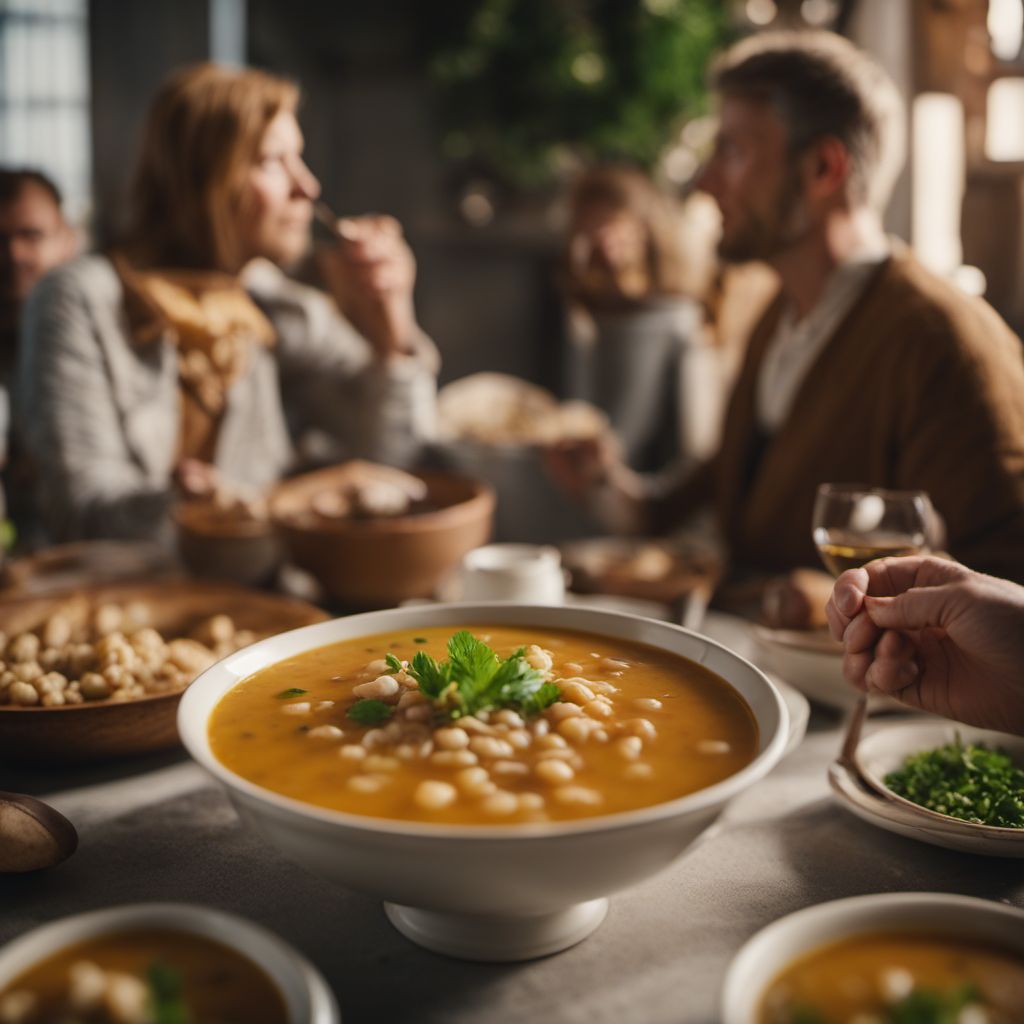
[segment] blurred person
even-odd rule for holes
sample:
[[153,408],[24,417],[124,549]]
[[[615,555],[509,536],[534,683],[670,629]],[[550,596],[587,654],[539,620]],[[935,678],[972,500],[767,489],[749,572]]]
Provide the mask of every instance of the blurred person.
[[23,307],[32,289],[45,274],[73,256],[77,248],[76,234],[64,217],[62,195],[51,179],[38,170],[22,168],[0,168],[0,386],[9,387],[12,374]]
[[38,468],[41,510],[54,537],[163,538],[169,528],[168,511],[181,494],[204,494],[224,486],[259,493],[294,466],[296,441],[308,430],[320,429],[339,441],[345,454],[393,464],[409,464],[433,424],[437,352],[417,324],[412,298],[416,264],[396,221],[380,216],[339,222],[340,240],[325,253],[323,273],[335,299],[288,278],[283,271],[306,254],[319,183],[303,161],[295,84],[258,71],[227,69],[208,64],[183,69],[164,82],[149,111],[131,198],[131,225],[121,245],[110,254],[86,256],[53,273],[35,290],[26,313],[19,405],[27,446]]
[[11,428],[11,394],[24,307],[30,293],[43,276],[75,255],[78,248],[78,235],[64,216],[62,195],[54,182],[40,170],[25,168],[0,168],[0,464],[3,468],[0,498],[0,518],[6,516],[16,524],[14,533],[5,528],[5,544],[17,537],[30,543],[35,534],[31,469]]
[[701,279],[709,276],[706,259],[700,260],[684,246],[682,214],[674,200],[659,190],[646,173],[630,166],[608,164],[585,170],[573,184],[569,197],[569,221],[561,276],[569,308],[569,397],[590,401],[608,415],[626,463],[636,471],[674,473],[714,450],[721,405],[722,373],[717,351],[710,343],[698,294],[707,288]]
[[729,550],[732,575],[764,578],[818,563],[810,528],[816,486],[825,480],[928,492],[945,525],[950,553],[996,575],[1024,581],[1024,364],[1019,340],[989,306],[932,274],[882,231],[881,213],[903,160],[902,104],[890,79],[848,41],[826,32],[763,33],[734,45],[717,64],[712,83],[720,98],[720,124],[715,149],[698,184],[715,198],[722,214],[721,256],[728,261],[764,260],[779,274],[779,293],[753,332],[728,406],[719,450],[678,488],[656,494],[624,466],[611,443],[569,446],[551,453],[550,467],[566,486],[605,508],[608,523],[637,532],[663,531],[704,505],[713,506],[719,531]]
[[843,674],[859,690],[890,695],[907,705],[976,726],[1024,735],[1024,587],[971,570],[957,563],[931,556],[881,559],[839,575],[826,608],[832,635],[844,644]]

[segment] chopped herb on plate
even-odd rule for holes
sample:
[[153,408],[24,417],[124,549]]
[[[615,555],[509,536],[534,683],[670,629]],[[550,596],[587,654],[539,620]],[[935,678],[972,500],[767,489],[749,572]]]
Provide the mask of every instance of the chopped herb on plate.
[[1004,750],[990,748],[983,744],[963,743],[958,738],[956,742],[931,750],[908,756],[900,769],[885,776],[885,783],[894,793],[930,810],[969,822],[1001,827],[1024,828],[1024,769],[1016,765]]
[[304,689],[292,687],[284,690],[276,694],[277,699],[288,699],[306,694],[308,691]]

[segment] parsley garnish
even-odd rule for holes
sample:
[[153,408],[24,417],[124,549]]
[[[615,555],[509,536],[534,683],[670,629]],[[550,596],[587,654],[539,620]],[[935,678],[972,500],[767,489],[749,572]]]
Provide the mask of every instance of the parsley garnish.
[[955,743],[909,756],[901,769],[887,775],[884,782],[893,792],[925,808],[966,821],[1002,827],[1024,828],[1024,773],[1003,750],[993,750],[982,744],[963,744],[958,738]]
[[183,988],[183,980],[181,972],[161,961],[156,961],[147,969],[147,980],[153,1014],[154,1024],[191,1024],[192,1018],[184,999]]
[[414,642],[418,644],[424,644],[428,642],[428,639],[424,637],[415,637]]
[[[405,671],[418,683],[420,691],[433,700],[436,706],[450,718],[455,719],[475,714],[479,711],[499,707],[513,708],[527,715],[535,715],[559,698],[560,692],[557,686],[547,681],[543,673],[529,665],[524,656],[526,648],[519,648],[508,659],[502,659],[488,646],[465,630],[452,635],[447,644],[448,660],[440,663],[424,651],[417,651]],[[390,652],[385,658],[392,671],[403,671],[403,664]]]
[[348,709],[347,716],[361,725],[376,725],[388,719],[393,714],[393,708],[380,700],[370,699],[361,699]]
[[277,699],[287,699],[306,694],[308,691],[304,689],[294,687],[282,691],[276,694]]

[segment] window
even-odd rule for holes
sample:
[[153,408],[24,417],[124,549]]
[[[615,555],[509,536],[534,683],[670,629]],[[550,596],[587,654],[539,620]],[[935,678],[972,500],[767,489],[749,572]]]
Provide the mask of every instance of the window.
[[87,0],[0,0],[0,160],[2,164],[35,167],[52,176],[65,195],[68,215],[79,224],[88,216],[91,200],[91,155],[90,144]]

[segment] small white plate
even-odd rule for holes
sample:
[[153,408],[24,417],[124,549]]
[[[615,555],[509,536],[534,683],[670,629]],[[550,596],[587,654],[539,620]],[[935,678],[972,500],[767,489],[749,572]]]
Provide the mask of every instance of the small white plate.
[[887,773],[900,767],[907,755],[938,747],[954,740],[957,733],[966,741],[983,741],[1006,748],[1017,759],[1024,757],[1024,739],[987,731],[933,718],[925,721],[884,725],[861,740],[855,757],[856,765],[845,765],[838,761],[829,765],[829,780],[835,796],[846,809],[867,822],[902,836],[953,850],[988,856],[1024,858],[1024,830],[977,825],[928,810],[898,796],[886,787],[882,780]]

